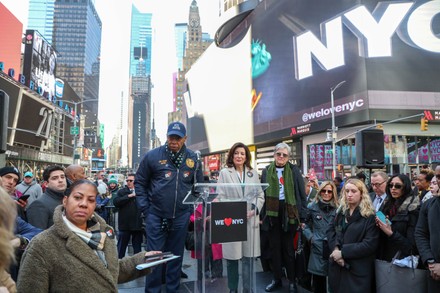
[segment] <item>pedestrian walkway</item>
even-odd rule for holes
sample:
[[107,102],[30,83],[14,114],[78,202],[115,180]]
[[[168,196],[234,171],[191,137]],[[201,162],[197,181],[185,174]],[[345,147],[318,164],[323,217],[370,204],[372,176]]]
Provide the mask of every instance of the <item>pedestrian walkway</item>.
[[[185,250],[183,263],[182,267],[184,272],[188,275],[188,279],[181,279],[181,285],[178,293],[188,293],[196,292],[195,288],[197,276],[197,260],[190,258],[190,252]],[[226,260],[224,263],[223,278],[208,280],[206,284],[206,293],[223,293],[228,291],[223,288],[227,288],[226,267]],[[260,260],[255,260],[255,265],[257,288],[257,293],[263,293],[265,286],[269,284],[272,278],[272,273],[266,273],[262,271]],[[145,293],[145,277],[133,281],[118,285],[119,293]],[[284,287],[274,292],[286,292],[288,284],[284,279]],[[307,293],[307,291],[299,287],[298,290],[299,293]],[[162,292],[166,292],[164,287]]]

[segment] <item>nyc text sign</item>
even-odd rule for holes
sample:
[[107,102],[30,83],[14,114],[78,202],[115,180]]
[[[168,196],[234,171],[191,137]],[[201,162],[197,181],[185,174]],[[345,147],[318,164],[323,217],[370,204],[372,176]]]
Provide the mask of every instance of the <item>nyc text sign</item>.
[[313,75],[312,66],[312,59],[316,61],[322,69],[328,71],[345,65],[344,52],[343,24],[358,38],[359,50],[359,55],[366,58],[387,57],[392,57],[392,38],[396,33],[403,42],[412,47],[435,53],[440,53],[440,40],[439,29],[435,30],[432,26],[434,17],[440,13],[440,0],[434,0],[422,4],[415,8],[416,2],[405,1],[387,2],[379,2],[371,14],[364,5],[358,5],[321,24],[321,39],[317,38],[312,32],[308,31],[293,37],[295,76],[298,81]]

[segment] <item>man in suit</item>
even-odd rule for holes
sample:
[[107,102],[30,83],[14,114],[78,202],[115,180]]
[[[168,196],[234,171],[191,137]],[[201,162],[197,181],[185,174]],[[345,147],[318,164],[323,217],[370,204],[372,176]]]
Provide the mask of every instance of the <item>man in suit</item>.
[[386,187],[388,179],[388,175],[385,172],[381,171],[376,171],[378,172],[374,172],[371,176],[371,185],[373,189],[373,191],[370,195],[372,201],[375,208],[376,212],[379,211],[383,204],[387,196],[386,191]]
[[118,225],[119,229],[118,234],[118,255],[121,260],[125,255],[128,244],[131,238],[133,250],[133,254],[140,252],[143,238],[143,230],[142,219],[140,210],[137,206],[136,199],[136,194],[134,188],[134,184],[135,174],[129,174],[126,179],[127,185],[123,188],[119,189],[113,202],[115,207],[119,209]]

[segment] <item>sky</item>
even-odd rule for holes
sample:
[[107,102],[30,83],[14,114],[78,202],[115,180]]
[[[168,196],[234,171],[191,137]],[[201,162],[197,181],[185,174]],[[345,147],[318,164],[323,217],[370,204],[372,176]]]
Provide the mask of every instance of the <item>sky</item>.
[[[129,86],[129,55],[131,6],[133,2],[140,11],[153,13],[152,78],[153,87],[152,92],[152,100],[155,110],[155,124],[158,136],[163,144],[166,138],[167,118],[168,112],[172,112],[172,74],[176,71],[177,65],[174,36],[174,23],[187,23],[191,0],[95,0],[95,5],[103,25],[102,31],[100,85],[100,102],[99,119],[105,126],[105,146],[109,145],[119,123],[115,117],[119,117],[121,101],[121,96],[127,102]],[[218,14],[218,0],[197,0],[203,32],[207,32],[213,37],[217,28]],[[23,24],[26,30],[28,13],[28,0],[0,0]],[[126,114],[122,125],[126,125]]]

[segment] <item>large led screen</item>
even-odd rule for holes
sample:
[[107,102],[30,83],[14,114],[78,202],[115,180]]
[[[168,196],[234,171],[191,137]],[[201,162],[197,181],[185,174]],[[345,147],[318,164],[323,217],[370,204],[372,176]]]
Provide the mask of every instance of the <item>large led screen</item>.
[[[57,54],[53,47],[36,31],[32,30],[27,30],[25,40],[25,53],[23,70],[23,74],[26,79],[26,85],[33,89],[37,90],[42,95],[51,101],[55,96],[56,77],[55,79],[56,70]],[[61,93],[56,94],[57,98],[62,96],[62,89]],[[57,84],[58,88],[64,86]]]

